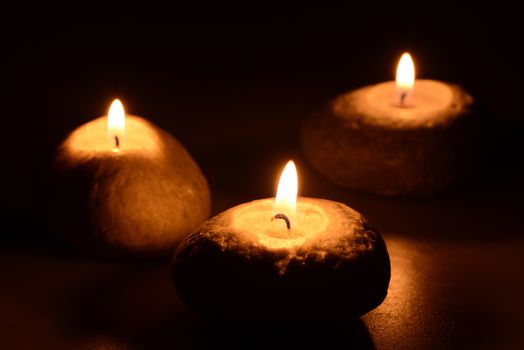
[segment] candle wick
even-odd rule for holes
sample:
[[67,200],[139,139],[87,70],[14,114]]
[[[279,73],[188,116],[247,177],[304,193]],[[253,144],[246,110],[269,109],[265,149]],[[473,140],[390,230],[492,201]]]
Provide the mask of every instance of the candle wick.
[[285,221],[286,223],[287,229],[290,230],[291,226],[291,224],[289,218],[284,214],[279,213],[279,214],[274,215],[271,219],[271,221],[273,221],[277,219],[281,219]]
[[116,135],[114,136],[115,140],[115,144],[116,148],[119,148],[120,144],[120,141],[118,136]]
[[407,96],[407,91],[403,91],[400,96],[400,104],[403,108],[405,100]]

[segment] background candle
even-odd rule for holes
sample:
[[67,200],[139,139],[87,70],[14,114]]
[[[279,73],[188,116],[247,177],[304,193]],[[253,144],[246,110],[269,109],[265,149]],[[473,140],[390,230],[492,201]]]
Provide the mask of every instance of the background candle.
[[210,209],[210,196],[207,183],[199,168],[182,145],[169,134],[142,118],[134,116],[126,116],[120,101],[114,100],[108,117],[101,117],[83,125],[71,133],[58,149],[50,174],[46,210],[46,215],[54,231],[70,242],[99,254],[131,253],[141,255],[167,254],[172,251],[177,243],[208,217]]
[[301,197],[297,198],[296,173],[293,163],[289,163],[281,178],[276,199],[262,199],[234,207],[207,221],[181,244],[174,259],[172,272],[175,285],[182,300],[199,311],[212,316],[250,318],[276,317],[289,319],[321,317],[344,318],[362,315],[379,305],[386,295],[390,277],[389,258],[385,244],[380,235],[360,214],[343,204],[327,200]]
[[399,62],[396,82],[387,82],[362,88],[339,96],[326,108],[307,120],[302,130],[302,144],[305,155],[316,169],[338,185],[364,190],[385,195],[426,195],[435,193],[470,173],[483,154],[485,139],[484,133],[485,123],[472,97],[459,86],[432,80],[414,80],[414,66],[409,55],[405,53]]

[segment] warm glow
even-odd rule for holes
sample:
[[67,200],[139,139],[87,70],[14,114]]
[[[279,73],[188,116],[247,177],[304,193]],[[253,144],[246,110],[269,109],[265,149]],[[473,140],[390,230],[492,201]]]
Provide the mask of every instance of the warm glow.
[[415,79],[415,70],[413,61],[409,53],[404,53],[401,57],[397,67],[396,78],[396,84],[397,88],[401,94],[406,94],[410,92],[413,88]]
[[274,207],[275,211],[288,215],[295,213],[298,188],[298,181],[296,168],[294,162],[290,160],[286,165],[280,177]]
[[118,147],[124,135],[125,127],[125,111],[123,105],[119,99],[115,99],[112,103],[109,109],[108,116],[108,132],[111,142],[117,142],[116,146]]

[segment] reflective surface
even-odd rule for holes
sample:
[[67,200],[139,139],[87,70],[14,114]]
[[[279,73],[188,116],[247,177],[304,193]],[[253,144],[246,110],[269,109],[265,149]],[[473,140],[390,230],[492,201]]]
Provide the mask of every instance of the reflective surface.
[[[467,188],[430,200],[403,200],[385,199],[337,189],[310,171],[308,166],[301,163],[304,173],[304,190],[318,196],[335,197],[366,213],[372,222],[379,227],[387,242],[392,264],[392,278],[388,296],[382,305],[361,319],[337,324],[322,319],[315,324],[245,324],[236,324],[201,319],[183,305],[176,295],[169,276],[169,262],[102,261],[86,256],[51,238],[40,224],[23,216],[12,215],[3,219],[9,226],[2,239],[0,254],[0,298],[2,343],[9,347],[73,348],[89,349],[186,348],[218,348],[225,345],[240,345],[255,340],[259,346],[271,346],[276,343],[292,346],[303,345],[334,346],[339,343],[363,349],[444,348],[510,349],[518,347],[524,340],[521,330],[524,325],[524,309],[521,299],[524,294],[524,268],[522,226],[517,215],[518,204],[503,199],[509,188],[517,188],[518,182],[496,182],[482,190],[482,194]],[[227,197],[217,197],[215,203],[216,212],[241,199],[232,193]],[[243,176],[247,176],[259,166],[255,162],[244,165]]]

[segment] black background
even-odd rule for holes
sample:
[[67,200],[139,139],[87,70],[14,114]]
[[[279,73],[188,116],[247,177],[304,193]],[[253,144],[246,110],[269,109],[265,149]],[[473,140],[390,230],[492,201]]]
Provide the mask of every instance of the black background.
[[[191,345],[207,346],[224,340],[213,324],[204,323],[180,304],[169,282],[166,263],[99,262],[55,241],[36,217],[41,172],[56,144],[72,129],[106,112],[112,98],[121,97],[129,113],[143,116],[167,130],[184,143],[206,174],[213,193],[213,213],[252,199],[273,196],[277,174],[287,159],[296,158],[299,168],[302,194],[340,200],[365,213],[384,233],[393,260],[392,301],[357,324],[335,326],[346,331],[332,333],[329,326],[320,326],[320,335],[367,347],[399,348],[461,346],[513,348],[524,340],[517,330],[524,325],[524,312],[521,299],[523,277],[521,206],[523,165],[522,156],[524,56],[521,16],[516,3],[489,2],[411,1],[322,3],[312,5],[263,2],[157,3],[149,1],[141,3],[70,2],[59,4],[27,2],[4,8],[1,15],[1,85],[2,150],[0,218],[4,221],[0,246],[1,277],[0,301],[4,309],[0,330],[8,344],[49,347],[103,346],[107,335],[120,339],[115,347]],[[496,147],[474,177],[433,199],[386,199],[334,187],[315,173],[302,159],[298,145],[298,130],[302,119],[340,92],[394,78],[395,65],[402,51],[413,53],[418,77],[457,82],[476,97],[493,119],[488,137]],[[92,320],[72,327],[60,328],[72,312],[75,319]],[[75,314],[75,306],[88,309],[92,303],[105,311]],[[146,310],[168,310],[160,314],[129,311],[137,302]],[[93,282],[89,277],[108,270],[113,272]],[[407,289],[405,271],[416,265]],[[406,300],[407,290],[416,290],[419,299]],[[122,302],[121,309],[110,309],[114,297]],[[51,302],[44,308],[45,300],[71,300],[64,305]],[[182,324],[193,331],[171,331]],[[86,327],[103,338],[89,338]],[[153,297],[158,304],[147,304],[146,297]],[[78,283],[67,282],[79,272]],[[33,289],[46,284],[40,295]],[[287,340],[304,335],[297,331]],[[286,335],[278,326],[275,335]],[[90,321],[106,318],[108,323]],[[149,290],[140,278],[151,284]]]

